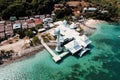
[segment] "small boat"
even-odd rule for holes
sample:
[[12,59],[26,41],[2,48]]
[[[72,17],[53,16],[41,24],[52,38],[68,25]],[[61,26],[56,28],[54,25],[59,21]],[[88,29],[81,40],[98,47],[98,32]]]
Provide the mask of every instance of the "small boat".
[[79,55],[81,58],[83,54],[90,50],[89,48],[83,48],[83,49]]

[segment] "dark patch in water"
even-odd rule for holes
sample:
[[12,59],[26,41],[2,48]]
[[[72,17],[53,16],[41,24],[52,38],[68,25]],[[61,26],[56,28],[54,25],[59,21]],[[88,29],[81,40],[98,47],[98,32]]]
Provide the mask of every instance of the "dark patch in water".
[[[108,54],[104,55],[106,54],[99,54],[99,56],[92,57],[94,58],[91,60],[98,61],[105,61],[109,59],[112,55]],[[106,57],[106,55],[107,55],[107,56]]]
[[97,73],[93,71],[94,72],[90,72],[86,77],[85,75],[85,80],[116,80],[112,78],[112,75],[111,77],[109,73],[102,72],[104,71],[99,71],[99,73]]
[[116,53],[115,57],[119,59],[120,61],[120,53]]
[[120,75],[120,62],[113,60],[115,61],[105,62],[103,64],[103,68],[108,69],[113,76],[115,78],[117,78],[112,80],[119,80],[120,78],[119,73]]
[[63,80],[64,76],[64,74],[60,71],[56,73],[51,73],[49,76],[50,80],[57,80],[55,79],[59,80],[57,79],[62,80]]
[[115,53],[118,53],[116,52],[120,51],[120,41],[115,39],[104,39],[106,38],[97,40],[97,43],[105,43],[107,45],[112,47],[112,51]]
[[90,48],[91,49],[95,48],[94,47],[94,45],[91,44],[87,46]]
[[59,79],[62,80],[80,80],[80,77],[83,77],[85,73],[86,75],[87,71],[84,70],[80,70],[81,68],[80,64],[73,64],[75,65],[71,66],[72,70],[69,74],[64,77],[64,79]]

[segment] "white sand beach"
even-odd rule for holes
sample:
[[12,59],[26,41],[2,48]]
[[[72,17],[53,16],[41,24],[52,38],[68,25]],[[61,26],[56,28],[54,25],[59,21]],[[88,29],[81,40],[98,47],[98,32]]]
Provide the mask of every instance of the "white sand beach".
[[80,23],[80,27],[84,30],[84,34],[85,34],[89,35],[95,32],[96,28],[98,27],[97,24],[103,22],[103,21],[91,19],[87,19],[89,20],[86,20],[82,23]]

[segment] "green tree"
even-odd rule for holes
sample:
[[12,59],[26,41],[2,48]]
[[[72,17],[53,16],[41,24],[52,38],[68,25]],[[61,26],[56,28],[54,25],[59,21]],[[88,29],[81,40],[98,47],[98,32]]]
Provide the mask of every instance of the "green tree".
[[14,16],[18,17],[23,16],[25,15],[24,6],[20,4],[15,4],[11,5],[6,9],[2,12],[2,15],[3,19],[9,19],[10,16]]
[[34,36],[33,32],[30,28],[29,30],[25,32],[25,35],[31,38]]
[[40,41],[38,37],[36,36],[34,36],[32,41],[34,42],[32,43],[36,45],[41,43],[40,42]]

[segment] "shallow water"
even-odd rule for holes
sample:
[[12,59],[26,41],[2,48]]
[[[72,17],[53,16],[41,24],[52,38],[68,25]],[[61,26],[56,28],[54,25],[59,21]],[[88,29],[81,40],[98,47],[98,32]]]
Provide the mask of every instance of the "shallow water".
[[3,67],[0,68],[0,80],[119,80],[120,78],[120,55],[120,38],[117,36],[120,36],[120,25],[111,25],[106,23],[102,23],[102,24],[97,25],[100,26],[94,34],[90,36],[91,41],[92,39],[92,44],[90,45],[91,49],[91,51],[87,53],[81,58],[77,57],[77,55],[71,56],[70,55],[64,58],[64,60],[60,62],[62,63],[57,64],[53,61],[50,54],[45,50],[44,50],[40,52],[35,55],[21,61],[13,63],[7,66]]

